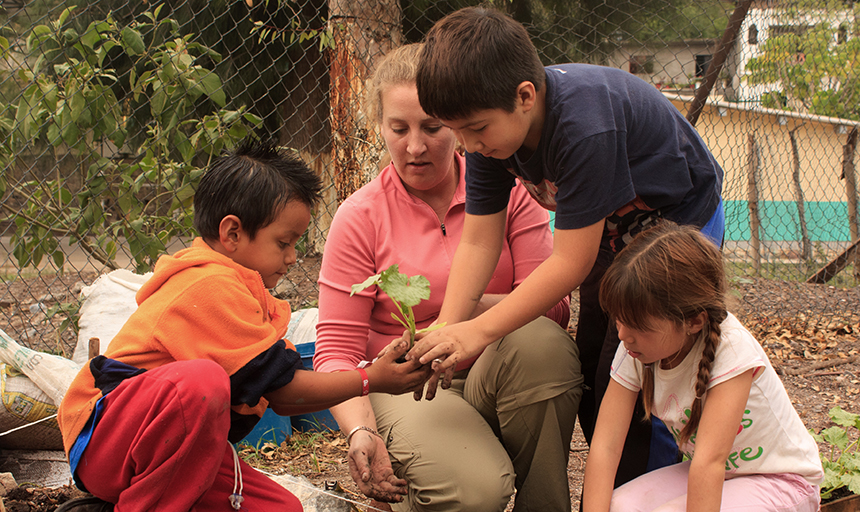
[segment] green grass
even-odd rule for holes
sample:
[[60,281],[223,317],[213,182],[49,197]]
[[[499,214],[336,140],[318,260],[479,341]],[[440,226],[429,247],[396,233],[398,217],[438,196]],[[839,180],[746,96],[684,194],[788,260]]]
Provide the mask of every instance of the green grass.
[[[758,276],[753,265],[750,261],[726,261],[727,276],[730,282],[745,279],[759,278],[774,280],[803,283],[829,262],[815,258],[810,265],[799,262],[762,262]],[[827,285],[845,289],[857,287],[860,283],[855,277],[855,264],[849,264],[828,281]]]

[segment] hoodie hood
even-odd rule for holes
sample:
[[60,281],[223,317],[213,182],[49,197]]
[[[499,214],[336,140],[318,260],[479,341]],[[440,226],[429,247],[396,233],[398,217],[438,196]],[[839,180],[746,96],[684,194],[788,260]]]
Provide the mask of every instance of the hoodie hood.
[[192,246],[179,251],[172,255],[165,255],[160,257],[157,262],[152,277],[143,284],[135,296],[138,305],[158,291],[170,278],[179,273],[194,267],[202,267],[213,264],[233,270],[260,303],[271,314],[276,314],[275,300],[267,290],[259,273],[236,263],[228,257],[217,252],[208,245],[201,237],[193,239]]

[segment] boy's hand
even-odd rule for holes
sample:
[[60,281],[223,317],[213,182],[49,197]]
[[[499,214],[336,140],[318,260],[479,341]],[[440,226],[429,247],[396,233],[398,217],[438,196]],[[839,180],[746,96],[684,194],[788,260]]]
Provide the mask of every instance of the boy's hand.
[[[429,381],[425,395],[425,399],[430,400],[434,398],[437,390],[439,379],[442,378],[442,388],[447,389],[450,385],[456,365],[460,362],[479,355],[484,348],[494,340],[483,340],[480,332],[472,329],[472,321],[466,321],[447,326],[435,331],[430,332],[418,339],[406,357],[408,361],[425,362],[425,364],[431,364],[435,373]],[[416,394],[416,400],[421,397]]]
[[392,394],[400,394],[422,390],[424,384],[433,372],[430,365],[423,365],[417,361],[407,361],[400,363],[394,361],[406,353],[408,348],[408,342],[402,337],[395,340],[380,352],[379,356],[374,364],[367,368],[369,384],[372,392],[380,392]]
[[425,364],[433,363],[434,369],[439,372],[454,368],[459,363],[480,354],[494,339],[483,339],[482,333],[473,327],[474,319],[446,326],[418,337],[412,349],[408,353],[405,359],[421,362]]

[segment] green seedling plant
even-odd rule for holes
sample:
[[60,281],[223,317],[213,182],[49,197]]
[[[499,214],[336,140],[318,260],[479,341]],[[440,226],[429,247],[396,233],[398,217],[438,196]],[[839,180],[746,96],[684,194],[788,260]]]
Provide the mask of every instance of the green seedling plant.
[[399,314],[391,313],[392,317],[406,328],[410,334],[409,349],[413,345],[417,334],[425,333],[442,327],[446,324],[437,324],[421,329],[416,328],[414,312],[412,308],[418,305],[423,300],[430,299],[430,284],[428,279],[421,275],[409,276],[399,272],[399,264],[393,264],[387,269],[380,273],[367,278],[364,282],[352,285],[350,295],[360,292],[371,286],[375,285],[393,301]]
[[[856,414],[845,411],[838,406],[831,409],[828,414],[835,425],[823,430],[818,434],[811,432],[815,440],[829,449],[829,453],[820,453],[825,475],[824,480],[821,485],[821,498],[825,500],[831,498],[835,491],[845,488],[851,493],[860,495],[860,450],[858,450],[858,441],[857,430],[860,430],[860,414]],[[856,430],[850,435],[848,430],[852,428]]]

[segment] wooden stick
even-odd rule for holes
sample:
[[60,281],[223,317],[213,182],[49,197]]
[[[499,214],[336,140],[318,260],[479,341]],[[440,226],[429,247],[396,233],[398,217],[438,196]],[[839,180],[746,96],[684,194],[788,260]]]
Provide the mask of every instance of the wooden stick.
[[92,359],[100,354],[100,341],[98,337],[93,337],[89,339],[88,352],[88,359]]
[[824,284],[846,267],[850,263],[855,260],[856,255],[860,247],[860,239],[857,239],[844,251],[805,281],[811,284]]
[[800,375],[813,372],[820,369],[825,368],[833,367],[854,362],[857,358],[857,356],[852,356],[847,358],[833,359],[816,362],[806,367],[796,368],[787,368],[783,369],[783,372],[790,375]]

